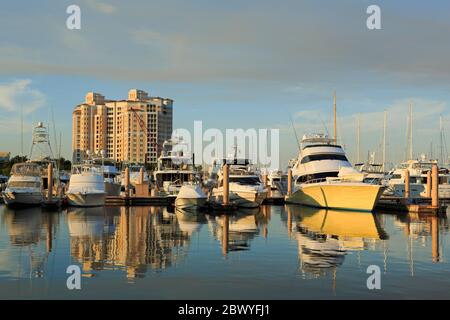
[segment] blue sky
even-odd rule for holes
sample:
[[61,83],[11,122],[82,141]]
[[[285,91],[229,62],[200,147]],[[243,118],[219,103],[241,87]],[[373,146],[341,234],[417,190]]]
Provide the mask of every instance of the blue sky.
[[[130,88],[141,88],[153,95],[174,98],[175,127],[192,128],[194,120],[203,120],[204,128],[281,128],[281,161],[285,163],[296,154],[297,148],[289,117],[293,116],[298,133],[322,130],[324,121],[331,131],[330,122],[333,90],[337,90],[340,138],[352,158],[355,152],[355,116],[361,113],[363,154],[380,149],[383,110],[388,110],[388,156],[390,161],[397,162],[405,156],[406,116],[409,101],[413,102],[415,118],[415,154],[429,153],[432,142],[435,155],[439,146],[438,118],[443,114],[446,134],[450,140],[450,109],[450,29],[448,1],[305,1],[126,1],[87,0],[23,2],[4,2],[0,4],[0,114],[0,149],[20,153],[20,107],[25,110],[25,138],[28,143],[31,123],[40,120],[49,122],[51,106],[54,110],[57,131],[63,134],[62,154],[70,158],[71,140],[71,112],[89,90],[99,92],[110,98],[124,98]],[[66,25],[66,7],[74,3],[81,7],[81,30],[67,30]],[[371,31],[366,28],[366,8],[372,4],[380,5],[382,29]]]

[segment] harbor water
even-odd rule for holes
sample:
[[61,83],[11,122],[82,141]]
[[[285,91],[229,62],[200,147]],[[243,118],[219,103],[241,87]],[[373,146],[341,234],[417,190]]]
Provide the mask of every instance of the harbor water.
[[[2,205],[0,209],[0,299],[348,299],[450,299],[449,226],[447,218],[406,214],[365,213],[314,209],[297,206],[264,206],[255,210],[244,210],[228,216],[222,216],[169,210],[164,207],[129,207],[71,208],[56,212],[47,212],[37,208],[21,210],[9,209]],[[80,290],[68,290],[66,269],[72,265],[80,266],[82,273]],[[366,272],[371,265],[380,270],[380,289],[369,289],[367,283],[372,273]]]

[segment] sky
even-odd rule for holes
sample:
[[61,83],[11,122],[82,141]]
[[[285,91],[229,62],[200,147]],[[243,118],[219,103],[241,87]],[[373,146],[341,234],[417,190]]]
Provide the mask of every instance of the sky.
[[[369,150],[380,156],[384,109],[388,113],[387,156],[389,162],[399,162],[405,158],[408,104],[412,102],[414,113],[414,154],[417,158],[423,153],[438,155],[440,148],[439,116],[443,117],[444,133],[450,141],[450,26],[448,1],[317,0],[299,1],[234,0],[224,1],[198,0],[189,1],[173,0],[156,1],[56,0],[28,1],[19,0],[0,2],[0,138],[0,150],[17,154],[21,152],[21,109],[24,115],[24,152],[29,153],[32,124],[41,121],[49,123],[54,116],[57,135],[62,134],[62,156],[71,158],[71,114],[74,106],[82,102],[86,93],[93,90],[111,99],[124,99],[130,87],[142,89],[155,96],[167,97],[174,100],[174,127],[192,129],[194,120],[203,120],[203,128],[276,128],[280,130],[280,162],[285,164],[299,152],[291,120],[299,136],[309,132],[332,131],[332,99],[334,90],[337,96],[339,138],[352,161],[356,159],[356,116],[361,118],[361,157],[365,158]],[[73,3],[81,7],[81,30],[69,30],[66,26],[66,8]],[[366,8],[373,3],[381,7],[381,30],[368,30]]]

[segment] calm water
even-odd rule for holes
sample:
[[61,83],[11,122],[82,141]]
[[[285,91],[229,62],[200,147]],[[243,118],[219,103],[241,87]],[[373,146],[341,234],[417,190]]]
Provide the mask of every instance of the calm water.
[[[74,209],[51,213],[43,212],[39,208],[13,211],[0,205],[0,298],[79,299],[105,298],[146,299],[245,299],[396,298],[450,298],[449,227],[447,219],[404,215],[359,213],[320,210],[293,206],[269,206],[253,211],[240,211],[235,216],[223,217],[181,212],[172,213],[161,207]],[[82,268],[81,290],[68,290],[66,286],[66,268],[74,263]],[[378,265],[381,270],[381,290],[367,290],[368,265]]]

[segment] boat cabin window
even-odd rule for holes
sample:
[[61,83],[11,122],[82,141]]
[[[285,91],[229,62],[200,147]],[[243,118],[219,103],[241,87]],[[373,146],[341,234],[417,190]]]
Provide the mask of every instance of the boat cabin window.
[[338,172],[324,172],[326,173],[321,173],[305,175],[298,177],[296,181],[296,184],[306,183],[306,182],[314,180],[326,179],[328,177],[336,177],[338,176]]
[[345,155],[341,154],[319,154],[315,155],[312,155],[306,156],[301,159],[301,162],[302,164],[307,163],[312,161],[331,160],[335,160],[348,161],[348,160]]
[[261,183],[258,177],[230,177],[229,180],[229,182],[238,183],[238,184],[247,185],[258,185]]
[[39,182],[31,181],[10,181],[8,185],[9,188],[40,188],[40,184]]

